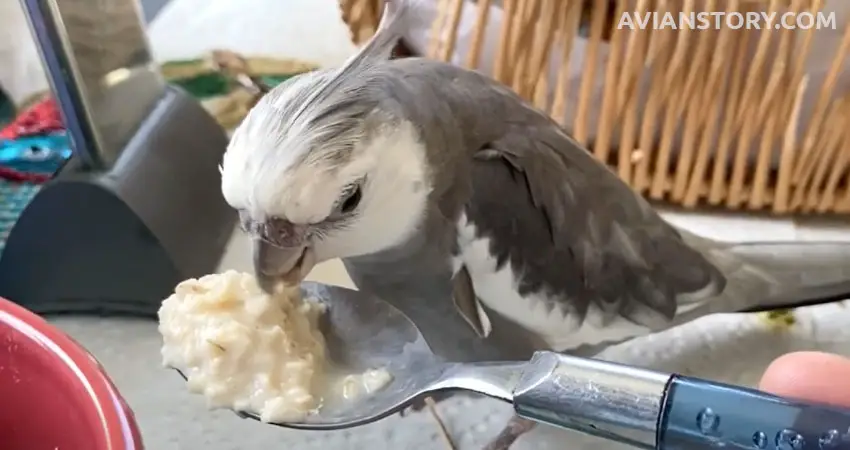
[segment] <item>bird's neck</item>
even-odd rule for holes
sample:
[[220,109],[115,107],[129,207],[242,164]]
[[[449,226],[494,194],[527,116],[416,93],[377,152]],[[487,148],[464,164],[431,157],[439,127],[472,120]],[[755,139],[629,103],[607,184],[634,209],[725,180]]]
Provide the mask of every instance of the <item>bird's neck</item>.
[[375,295],[392,304],[415,322],[436,355],[447,360],[456,361],[476,360],[479,356],[476,352],[461,351],[476,345],[477,339],[453,308],[450,257],[448,252],[437,251],[439,246],[429,244],[427,237],[430,233],[424,231],[414,236],[402,245],[373,254],[343,259],[347,272],[359,290]]
[[[391,274],[399,278],[429,276],[450,278],[450,260],[452,249],[452,244],[456,239],[456,220],[448,219],[435,205],[431,204],[422,221],[404,242],[398,245],[373,253],[345,259],[346,263],[362,268],[364,273],[375,271],[381,274]],[[456,213],[449,217],[457,217]]]
[[469,362],[520,359],[529,355],[531,351],[517,353],[510,347],[500,346],[499,342],[480,339],[456,311],[452,298],[451,270],[448,263],[440,264],[424,244],[409,248],[392,250],[380,255],[373,255],[344,259],[343,262],[350,277],[359,290],[377,296],[391,304],[413,321],[436,356],[446,361]]
[[431,244],[424,239],[404,247],[390,250],[377,254],[343,259],[347,272],[359,290],[375,295],[390,303],[413,321],[421,332],[434,354],[445,361],[472,362],[527,359],[535,348],[533,341],[520,338],[522,332],[514,324],[494,317],[494,331],[489,339],[481,339],[458,313],[453,301],[451,267],[448,254],[434,252]]
[[[401,244],[372,254],[342,259],[350,275],[359,289],[380,295],[390,295],[396,298],[400,296],[407,298],[418,296],[441,299],[446,299],[446,303],[450,303],[451,293],[451,267],[452,243],[457,238],[454,225],[432,210],[407,240]],[[386,299],[395,304],[395,300]]]

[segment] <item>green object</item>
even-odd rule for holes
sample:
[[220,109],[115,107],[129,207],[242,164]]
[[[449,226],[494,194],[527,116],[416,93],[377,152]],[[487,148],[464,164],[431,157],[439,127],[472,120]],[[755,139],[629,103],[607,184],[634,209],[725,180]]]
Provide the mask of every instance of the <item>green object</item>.
[[165,63],[165,67],[171,67],[176,68],[180,67],[193,68],[205,65],[206,61],[202,58],[197,58],[193,59],[177,60],[172,60]]
[[219,73],[209,73],[188,78],[180,79],[174,79],[169,82],[184,89],[194,97],[202,99],[225,95],[230,91],[231,82],[224,76]]
[[228,94],[231,89],[231,81],[222,74],[212,69],[208,62],[203,59],[189,59],[187,60],[177,60],[166,62],[161,68],[163,74],[171,84],[181,87],[193,96],[199,99],[205,99]]
[[[171,79],[171,83],[181,87],[195,97],[201,99],[205,99],[225,95],[229,93],[232,83],[228,78],[219,73],[208,73],[187,78],[177,79]],[[262,82],[271,87],[276,86],[298,74],[285,74],[283,75],[271,75],[258,77]]]
[[[172,84],[178,86],[197,99],[202,101],[220,97],[226,97],[238,88],[238,84],[230,77],[224,73],[217,71],[209,59],[188,59],[165,62],[161,67],[162,75]],[[264,67],[265,73],[251,74],[257,81],[270,87],[274,87],[307,70],[305,64],[296,64],[290,61],[280,61],[280,72],[273,69],[275,64],[274,60],[263,60],[259,64]]]
[[262,82],[271,87],[276,86],[297,75],[297,72],[292,74],[263,76],[259,77]]
[[[229,93],[233,84],[229,78],[218,72],[208,72],[184,78],[172,78],[169,82],[182,88],[188,92],[193,96],[200,99],[205,99],[225,95]],[[294,73],[292,74],[266,75],[258,77],[262,82],[271,87],[274,87],[298,74]],[[183,65],[188,72],[193,67],[197,67],[202,61],[181,61],[179,62],[169,62],[167,68],[176,72],[181,70]]]

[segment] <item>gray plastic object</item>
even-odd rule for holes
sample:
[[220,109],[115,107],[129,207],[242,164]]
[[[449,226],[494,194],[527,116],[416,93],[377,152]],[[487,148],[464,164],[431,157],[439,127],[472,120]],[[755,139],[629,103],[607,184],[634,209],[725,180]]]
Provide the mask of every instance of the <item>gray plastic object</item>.
[[24,6],[40,48],[56,98],[73,143],[74,155],[56,178],[43,188],[24,211],[9,235],[0,262],[0,295],[38,313],[91,312],[155,316],[160,303],[181,280],[214,272],[237,220],[221,196],[218,166],[227,144],[227,134],[194,98],[164,83],[151,61],[140,22],[138,5],[132,0],[100,0],[94,9],[88,0],[70,0],[54,1],[24,0]]

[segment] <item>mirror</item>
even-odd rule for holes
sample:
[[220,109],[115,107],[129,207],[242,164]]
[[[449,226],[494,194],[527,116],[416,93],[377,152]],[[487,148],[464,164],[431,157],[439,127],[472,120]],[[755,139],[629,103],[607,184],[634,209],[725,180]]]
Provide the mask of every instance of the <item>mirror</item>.
[[24,0],[22,2],[39,45],[53,91],[60,108],[76,155],[87,170],[105,170],[113,165],[123,149],[163,94],[166,86],[153,61],[141,19],[142,15],[136,0]]

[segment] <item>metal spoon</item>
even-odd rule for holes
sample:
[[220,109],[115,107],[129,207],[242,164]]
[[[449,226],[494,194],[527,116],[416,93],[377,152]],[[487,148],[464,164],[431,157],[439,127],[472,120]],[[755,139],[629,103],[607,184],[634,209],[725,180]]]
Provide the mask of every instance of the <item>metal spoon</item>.
[[[762,441],[774,443],[777,448],[804,450],[811,448],[850,449],[850,411],[785,399],[750,389],[589,359],[572,357],[550,352],[537,352],[529,362],[512,362],[465,364],[443,362],[433,354],[416,326],[397,309],[375,296],[340,287],[305,281],[302,285],[303,296],[324,302],[329,307],[321,325],[331,362],[356,374],[372,368],[386,368],[394,379],[381,390],[355,400],[324,406],[301,422],[274,424],[284,427],[309,430],[329,430],[353,427],[373,422],[402,410],[418,397],[441,390],[460,389],[475,392],[512,403],[518,416],[559,427],[572,429],[642,448],[714,448],[727,445],[731,448],[760,448]],[[237,412],[239,416],[259,420],[257,415],[247,412]]]

